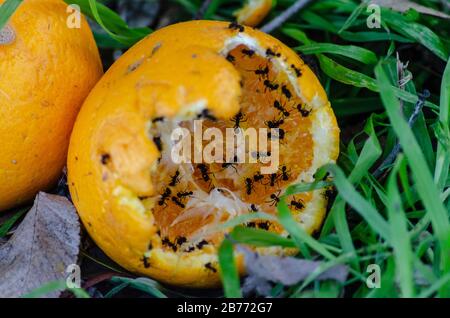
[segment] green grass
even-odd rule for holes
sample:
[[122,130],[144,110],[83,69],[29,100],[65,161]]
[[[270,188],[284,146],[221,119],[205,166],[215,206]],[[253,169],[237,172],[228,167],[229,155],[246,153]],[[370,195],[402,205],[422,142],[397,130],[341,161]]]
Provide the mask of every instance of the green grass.
[[[289,287],[275,285],[272,292],[273,296],[296,297],[450,297],[450,189],[449,167],[450,163],[450,22],[411,11],[404,14],[382,9],[382,29],[367,29],[366,24],[367,15],[364,3],[354,0],[322,0],[315,3],[299,13],[272,34],[317,63],[319,77],[331,100],[343,132],[340,158],[337,164],[324,167],[318,174],[318,179],[328,171],[334,176],[331,183],[320,181],[310,184],[300,184],[290,188],[288,193],[298,193],[333,185],[338,193],[319,233],[310,236],[295,222],[284,200],[279,204],[277,218],[291,236],[287,238],[261,230],[248,228],[238,225],[250,221],[248,217],[230,221],[227,225],[235,227],[219,249],[219,262],[225,297],[242,297],[241,285],[234,262],[234,245],[297,247],[299,251],[298,257],[323,261],[323,266],[304,281]],[[148,28],[132,29],[113,11],[93,0],[68,1],[80,5],[84,13],[97,21],[104,31],[95,35],[101,48],[127,48],[152,31]],[[163,297],[156,290],[164,290],[156,284],[128,279],[115,278],[115,286],[107,296],[112,296],[128,288],[134,288],[158,297]],[[207,18],[233,20],[232,14],[243,2],[214,0],[206,12]],[[346,264],[350,269],[350,275],[345,283],[315,281],[319,273],[337,264]],[[403,62],[408,61],[412,80],[403,88],[399,88],[395,57],[398,51]],[[430,90],[431,94],[413,127],[408,126],[408,119],[418,99],[417,91]],[[371,289],[366,286],[367,266],[375,263],[381,268],[381,289]],[[172,0],[180,6],[185,21],[191,19],[203,1],[187,0]],[[373,173],[390,153],[398,141],[402,147],[402,151],[393,162],[384,168],[382,177],[375,177]],[[0,10],[0,25],[6,21],[12,9],[19,2],[9,0]],[[268,20],[276,16],[295,1],[278,0]],[[445,9],[439,1],[415,1],[440,11]],[[14,217],[0,227],[5,232],[19,217]],[[254,217],[268,217],[259,214]]]

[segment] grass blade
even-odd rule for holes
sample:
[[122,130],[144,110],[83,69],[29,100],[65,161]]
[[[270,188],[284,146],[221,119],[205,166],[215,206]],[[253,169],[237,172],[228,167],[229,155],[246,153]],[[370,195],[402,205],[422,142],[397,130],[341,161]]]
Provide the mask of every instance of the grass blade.
[[411,243],[410,234],[407,229],[407,221],[403,207],[402,201],[397,186],[397,177],[398,171],[404,158],[400,157],[395,167],[391,173],[388,182],[387,190],[388,202],[388,216],[391,233],[391,244],[394,250],[394,260],[396,264],[396,274],[398,278],[402,296],[407,298],[414,297],[413,266],[414,260]]
[[220,268],[220,273],[222,281],[225,296],[228,298],[242,298],[242,294],[240,286],[239,274],[237,268],[235,261],[233,248],[233,244],[229,239],[225,238],[222,243],[219,249],[218,255]]
[[9,20],[10,18],[23,1],[24,0],[6,0],[0,7],[0,30],[4,29],[3,28]]
[[[440,199],[440,195],[429,170],[424,156],[407,122],[401,112],[400,103],[391,87],[387,76],[380,62],[375,71],[380,89],[380,95],[392,125],[392,127],[398,137],[404,152],[412,169],[412,175],[416,185],[419,194],[430,218],[432,223],[433,229],[438,239],[441,256],[440,268],[445,273],[450,272],[450,257],[447,252],[450,248],[450,235],[448,214]],[[442,292],[446,295],[450,295],[450,285],[447,285]]]
[[340,45],[329,43],[315,43],[313,44],[309,44],[297,47],[295,49],[307,55],[310,54],[317,54],[326,53],[340,55],[347,57],[366,64],[374,64],[377,62],[377,58],[374,52],[357,46],[349,45]]

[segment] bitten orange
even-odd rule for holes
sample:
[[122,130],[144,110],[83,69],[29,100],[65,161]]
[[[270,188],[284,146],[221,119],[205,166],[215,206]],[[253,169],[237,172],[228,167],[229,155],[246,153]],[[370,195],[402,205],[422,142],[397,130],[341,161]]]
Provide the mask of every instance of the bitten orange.
[[[83,222],[93,239],[110,257],[130,271],[172,284],[189,287],[211,287],[220,284],[217,259],[217,249],[225,234],[220,224],[236,216],[257,211],[275,214],[277,201],[287,186],[301,181],[311,182],[317,169],[323,165],[335,161],[339,151],[339,128],[325,92],[310,68],[289,48],[273,37],[251,28],[232,23],[209,21],[191,21],[170,26],[155,32],[130,49],[113,65],[89,95],[77,119],[71,139],[68,162],[69,184],[72,197]],[[204,126],[223,133],[228,127],[234,130],[275,126],[279,129],[277,136],[266,136],[279,141],[279,165],[273,174],[260,175],[261,163],[174,163],[172,155],[174,144],[171,135],[175,128],[182,127],[195,134],[194,121],[200,118],[204,121]],[[288,203],[296,220],[310,233],[318,229],[326,212],[327,197],[324,189],[289,197]],[[277,222],[257,220],[246,225],[287,235]],[[262,253],[285,253],[280,249],[258,249]],[[242,273],[242,256],[237,260]]]
[[25,0],[13,15],[3,32],[4,36],[0,47],[0,211],[14,207],[31,199],[38,191],[47,189],[55,183],[62,172],[66,159],[71,130],[77,114],[85,98],[102,74],[102,67],[97,47],[87,22],[83,19],[80,28],[69,29],[66,23],[68,16],[66,4],[60,0]]

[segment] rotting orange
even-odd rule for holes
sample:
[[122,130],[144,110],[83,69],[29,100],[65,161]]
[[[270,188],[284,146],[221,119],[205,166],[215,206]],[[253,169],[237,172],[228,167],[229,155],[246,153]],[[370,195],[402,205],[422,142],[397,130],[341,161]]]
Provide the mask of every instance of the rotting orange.
[[[170,26],[155,32],[130,49],[112,66],[89,95],[77,119],[71,139],[68,161],[69,185],[73,200],[88,232],[107,255],[132,272],[146,275],[167,283],[189,287],[211,287],[219,285],[217,250],[224,234],[218,225],[237,216],[257,210],[275,215],[277,201],[288,185],[299,182],[312,182],[318,168],[337,159],[339,149],[339,128],[325,92],[310,68],[289,48],[276,39],[264,33],[238,24],[212,21],[191,21]],[[222,132],[227,128],[235,130],[273,126],[279,129],[276,136],[266,136],[279,140],[279,165],[273,174],[260,175],[261,163],[173,163],[174,142],[171,136],[174,129],[182,127],[195,134],[194,121],[199,118],[204,120],[203,132],[212,127]],[[323,189],[287,198],[294,216],[307,232],[311,233],[319,228],[326,212],[327,193]],[[260,220],[247,225],[287,235],[277,223]],[[284,250],[269,248],[259,252],[283,254]],[[243,270],[242,257],[238,257],[239,269]]]
[[238,23],[249,26],[254,27],[260,24],[270,12],[272,8],[273,4],[273,0],[248,0],[242,8],[235,13],[236,18]]
[[80,28],[70,29],[66,23],[68,17],[67,6],[62,0],[24,0],[2,32],[0,49],[0,211],[8,209],[28,201],[40,190],[45,190],[52,186],[61,174],[66,161],[70,134],[77,114],[85,98],[103,73],[99,54],[89,26],[82,18]]

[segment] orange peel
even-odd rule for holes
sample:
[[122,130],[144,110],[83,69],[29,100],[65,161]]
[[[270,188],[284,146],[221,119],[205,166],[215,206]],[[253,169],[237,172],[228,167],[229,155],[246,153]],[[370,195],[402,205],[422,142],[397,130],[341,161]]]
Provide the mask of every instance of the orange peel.
[[[312,182],[318,168],[337,159],[339,151],[339,129],[325,91],[311,70],[292,50],[270,35],[233,23],[210,21],[192,21],[169,26],[153,33],[126,52],[109,70],[89,95],[77,119],[71,139],[68,161],[69,184],[73,201],[88,232],[103,251],[119,264],[131,271],[166,283],[188,287],[214,287],[220,284],[217,249],[226,231],[217,230],[223,222],[255,210],[276,214],[276,201],[287,186],[300,182]],[[264,128],[277,119],[285,134],[280,139],[280,166],[275,174],[256,178],[261,164],[240,163],[236,164],[174,164],[171,160],[171,134],[175,128],[184,127],[193,133],[192,122],[199,117],[204,119],[205,127],[213,127],[221,131],[227,128]],[[319,228],[326,212],[327,197],[322,189],[287,198],[294,217],[307,232],[311,233]],[[276,221],[257,220],[246,225],[288,235]],[[293,252],[277,248],[260,248],[261,253],[284,254]],[[243,272],[243,259],[238,256],[239,271]]]

